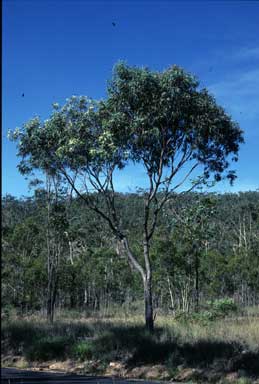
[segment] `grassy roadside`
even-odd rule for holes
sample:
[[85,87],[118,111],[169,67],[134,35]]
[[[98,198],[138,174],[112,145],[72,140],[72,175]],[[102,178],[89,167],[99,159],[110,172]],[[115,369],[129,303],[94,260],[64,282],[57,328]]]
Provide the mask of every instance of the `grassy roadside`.
[[136,316],[125,319],[118,318],[98,320],[94,318],[73,320],[68,318],[57,319],[52,326],[37,317],[24,319],[10,319],[2,322],[2,366],[11,366],[33,367],[37,366],[50,367],[85,373],[108,374],[116,376],[161,379],[167,380],[172,379],[189,382],[234,382],[242,384],[255,382],[259,377],[259,318],[253,315],[222,318],[208,322],[186,319],[180,319],[176,320],[168,317],[158,317],[154,334],[150,335],[142,327],[142,317]]

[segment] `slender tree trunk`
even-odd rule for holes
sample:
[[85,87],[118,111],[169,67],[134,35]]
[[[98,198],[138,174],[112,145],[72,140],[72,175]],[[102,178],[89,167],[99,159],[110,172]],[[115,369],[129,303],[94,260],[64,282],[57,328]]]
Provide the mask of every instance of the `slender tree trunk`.
[[174,311],[175,310],[175,306],[173,294],[170,280],[169,275],[167,278],[168,287],[170,296],[172,310]]
[[198,312],[199,310],[199,257],[197,251],[195,254],[195,311]]
[[49,276],[48,290],[47,297],[47,321],[51,323],[53,323],[54,319],[54,314],[55,306],[57,291],[57,279],[56,272],[54,271],[52,271],[51,276]]
[[151,275],[149,278],[145,278],[143,281],[144,287],[144,292],[145,312],[145,322],[146,328],[149,332],[153,332],[154,328],[153,308],[152,295],[152,282]]
[[86,307],[88,304],[88,294],[87,287],[85,287],[84,292],[84,306]]
[[72,280],[71,285],[72,285],[71,289],[72,288],[70,292],[70,308],[73,309],[76,307],[76,296],[75,298],[76,292],[76,287],[75,280],[76,278],[74,270],[72,270],[71,275]]
[[47,250],[47,259],[48,277],[47,298],[47,321],[51,323],[53,322],[54,316],[53,294],[53,280],[54,276],[53,265],[53,256],[51,250],[50,226],[50,220],[51,190],[50,177],[46,174],[46,178],[47,200],[47,226],[46,230]]
[[49,298],[47,302],[47,321],[52,324],[54,320],[54,313],[53,309],[52,300]]
[[147,234],[147,230],[145,230],[144,233],[143,244],[143,248],[145,264],[145,271],[146,271],[145,275],[143,279],[144,289],[145,314],[145,319],[146,329],[150,332],[152,333],[154,329],[153,305],[152,290],[152,274],[150,262],[149,247],[149,243]]
[[[129,262],[135,271],[138,271],[142,277],[144,292],[144,298],[145,318],[145,322],[146,328],[149,332],[153,332],[154,328],[153,308],[152,295],[152,276],[151,267],[149,261],[148,242],[144,242],[144,249],[145,267],[145,271],[139,263],[132,253],[130,248],[126,236],[121,241],[122,248],[127,256]],[[118,248],[117,252],[121,251]]]
[[51,285],[48,287],[48,291],[47,308],[47,320],[49,323],[53,323],[54,317],[54,308],[52,288]]

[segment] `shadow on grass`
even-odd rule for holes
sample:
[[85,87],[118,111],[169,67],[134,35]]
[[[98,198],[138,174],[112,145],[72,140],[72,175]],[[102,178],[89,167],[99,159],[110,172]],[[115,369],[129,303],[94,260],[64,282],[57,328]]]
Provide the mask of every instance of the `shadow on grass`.
[[165,330],[157,327],[153,335],[148,334],[143,327],[130,326],[124,327],[113,327],[101,334],[94,340],[88,343],[88,357],[104,360],[108,362],[115,360],[122,360],[130,367],[139,366],[143,364],[165,364],[170,368],[174,368],[180,365],[196,368],[207,368],[220,361],[223,362],[223,369],[227,371],[242,369],[246,370],[248,374],[255,375],[259,375],[259,350],[253,353],[252,351],[243,353],[244,347],[241,343],[225,341],[200,340],[192,343],[184,342],[171,335],[165,334]]
[[2,339],[5,345],[12,349],[13,353],[22,355],[31,361],[47,361],[45,360],[71,358],[83,361],[91,360],[100,360],[103,364],[116,360],[122,361],[129,367],[147,364],[166,364],[168,368],[174,368],[179,365],[191,367],[208,368],[219,361],[223,362],[223,369],[227,371],[242,369],[252,375],[259,375],[259,350],[243,352],[245,346],[240,343],[227,341],[200,340],[195,342],[185,342],[163,328],[157,328],[152,336],[141,326],[114,326],[110,324],[97,322],[93,324],[75,323],[66,324],[61,322],[52,325],[44,324],[36,324],[24,321],[6,324],[2,328]]
[[2,354],[5,355],[11,353],[23,356],[30,360],[41,361],[47,360],[53,358],[65,358],[67,353],[69,350],[68,346],[75,343],[80,339],[86,337],[90,337],[94,334],[94,330],[88,325],[80,323],[72,323],[68,324],[64,322],[60,322],[52,324],[32,322],[24,320],[18,320],[11,322],[6,322],[1,326],[2,340]]

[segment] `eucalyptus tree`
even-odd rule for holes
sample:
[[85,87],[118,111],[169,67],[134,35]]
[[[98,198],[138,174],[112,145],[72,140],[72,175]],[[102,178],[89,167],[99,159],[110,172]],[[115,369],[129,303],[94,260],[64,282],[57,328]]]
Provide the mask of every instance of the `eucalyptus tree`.
[[44,266],[42,255],[42,242],[43,238],[42,223],[40,219],[43,215],[35,209],[36,207],[31,198],[26,199],[18,199],[7,196],[2,203],[3,212],[2,251],[2,255],[3,301],[3,305],[8,304],[12,304],[21,310],[25,310],[39,307],[42,301],[43,293],[42,287],[45,281]]
[[[213,216],[217,201],[213,194],[208,194],[197,193],[188,196],[189,201],[187,201],[183,207],[168,206],[169,216],[172,220],[173,233],[178,239],[182,253],[185,254],[184,261],[188,266],[188,273],[190,282],[193,283],[194,289],[194,307],[197,312],[199,308],[200,286],[200,277],[202,260],[201,259],[203,254],[207,254],[210,247],[210,240],[213,236],[213,233],[215,229],[213,225]],[[192,283],[189,287],[187,296],[188,300],[188,308],[190,307],[189,302],[190,296],[193,290]]]
[[47,263],[47,273],[48,277],[46,306],[47,310],[47,318],[50,323],[53,323],[58,286],[62,258],[64,259],[69,243],[67,238],[68,222],[66,212],[66,208],[62,194],[62,190],[60,186],[59,178],[49,172],[46,177],[46,211],[47,211],[45,227],[46,227]]
[[[170,197],[187,183],[195,170],[196,180],[186,186],[189,190],[212,179],[219,181],[224,174],[231,182],[235,177],[234,171],[229,170],[229,159],[236,161],[240,144],[243,140],[242,132],[239,127],[216,102],[206,89],[200,89],[197,79],[176,65],[162,72],[155,72],[145,68],[130,67],[123,63],[117,63],[107,91],[107,98],[98,102],[84,97],[72,97],[62,108],[55,104],[53,112],[48,120],[41,122],[38,117],[27,122],[22,129],[13,131],[13,137],[19,140],[19,154],[22,158],[19,167],[20,171],[25,175],[34,169],[47,170],[59,175],[86,204],[107,222],[117,241],[118,253],[125,255],[133,269],[141,275],[144,289],[145,319],[147,329],[153,331],[152,282],[152,267],[150,259],[150,250],[151,242],[161,210]],[[124,169],[130,162],[144,166],[149,186],[142,194],[143,201],[142,222],[142,257],[138,257],[132,250],[116,201],[116,192],[114,188],[114,179],[115,171]]]

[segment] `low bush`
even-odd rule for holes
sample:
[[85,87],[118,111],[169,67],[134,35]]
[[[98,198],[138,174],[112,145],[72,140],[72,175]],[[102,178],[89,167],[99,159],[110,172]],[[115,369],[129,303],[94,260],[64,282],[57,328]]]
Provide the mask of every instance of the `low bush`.
[[72,352],[72,356],[81,361],[84,361],[92,358],[94,354],[94,346],[92,342],[90,341],[81,341],[79,342],[74,344],[71,350]]
[[26,350],[25,355],[28,360],[33,361],[45,361],[53,359],[63,359],[66,357],[71,340],[67,337],[61,337],[46,337],[38,340],[34,343]]
[[229,298],[225,298],[207,302],[199,312],[180,312],[176,313],[175,318],[178,321],[185,323],[193,323],[197,322],[205,325],[210,322],[230,315],[237,312],[239,308],[236,304],[233,299]]
[[238,311],[238,307],[237,305],[232,298],[225,298],[216,300],[213,301],[208,303],[210,307],[214,310],[214,312],[219,314],[220,315],[226,316],[232,313],[234,313]]
[[32,342],[37,340],[46,335],[45,330],[36,324],[30,323],[26,321],[19,321],[9,322],[5,321],[7,322],[3,322],[1,329],[2,335],[2,340],[8,343],[9,348],[13,349],[16,351],[20,351],[24,350],[28,346],[30,346]]
[[175,315],[175,320],[176,320],[181,323],[186,324],[199,323],[205,325],[206,325],[210,322],[216,320],[219,316],[212,310],[201,310],[203,311],[196,312],[192,312],[188,313],[184,312],[180,312]]

